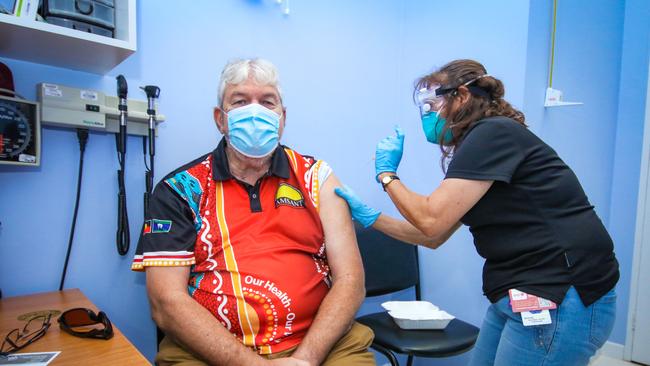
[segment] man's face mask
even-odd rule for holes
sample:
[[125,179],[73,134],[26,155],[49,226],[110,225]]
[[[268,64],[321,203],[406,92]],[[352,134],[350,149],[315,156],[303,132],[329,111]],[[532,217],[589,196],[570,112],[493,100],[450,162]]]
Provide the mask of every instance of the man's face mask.
[[260,158],[265,157],[272,153],[278,145],[279,141],[279,129],[280,115],[273,111],[259,104],[254,103],[230,110],[227,114],[228,118],[228,141],[233,148],[245,156],[253,158]]

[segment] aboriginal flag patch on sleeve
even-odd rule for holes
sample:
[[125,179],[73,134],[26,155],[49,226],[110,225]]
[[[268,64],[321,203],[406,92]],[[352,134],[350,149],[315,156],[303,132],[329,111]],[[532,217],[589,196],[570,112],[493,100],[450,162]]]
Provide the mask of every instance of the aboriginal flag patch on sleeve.
[[165,233],[170,232],[172,224],[172,220],[151,219],[144,222],[143,234],[161,233]]

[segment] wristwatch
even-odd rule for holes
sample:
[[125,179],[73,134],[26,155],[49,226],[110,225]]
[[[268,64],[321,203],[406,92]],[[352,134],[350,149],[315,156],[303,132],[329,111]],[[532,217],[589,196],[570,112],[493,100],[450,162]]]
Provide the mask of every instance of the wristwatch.
[[386,175],[388,176],[384,176],[381,180],[381,183],[384,190],[385,191],[388,184],[395,180],[399,180],[400,178],[396,175]]

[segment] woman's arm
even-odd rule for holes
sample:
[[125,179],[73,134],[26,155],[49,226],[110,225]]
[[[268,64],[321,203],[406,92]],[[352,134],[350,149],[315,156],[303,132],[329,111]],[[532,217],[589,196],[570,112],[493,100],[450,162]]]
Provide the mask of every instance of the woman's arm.
[[437,237],[429,237],[425,235],[419,230],[407,221],[396,219],[382,213],[377,219],[372,226],[376,229],[398,240],[416,245],[421,245],[433,249],[437,248],[449,239],[450,236],[462,225],[458,222],[442,235]]
[[[455,179],[444,179],[439,187],[427,197],[410,191],[400,180],[393,180],[386,184],[384,188],[403,217],[419,231],[429,238],[444,238],[456,226],[459,221],[483,196],[493,184],[493,180],[483,180]],[[381,182],[384,177],[395,175],[403,154],[404,134],[400,127],[396,127],[395,134],[382,139],[377,145],[375,155],[376,181]]]
[[422,245],[434,249],[438,247],[446,241],[460,226],[460,222],[458,222],[447,231],[441,235],[434,237],[429,237],[424,234],[417,228],[407,221],[396,219],[386,215],[362,202],[360,198],[349,187],[345,186],[343,188],[337,187],[335,193],[345,199],[349,206],[353,218],[365,227],[371,226],[387,235],[399,240],[416,245]]
[[[420,195],[411,191],[399,180],[395,180],[386,186],[386,191],[397,208],[407,221],[429,238],[440,238],[445,236],[474,205],[478,202],[493,184],[492,180],[487,181],[451,178],[444,180],[437,189],[428,196]],[[383,173],[379,175],[380,179],[385,175],[390,173]]]

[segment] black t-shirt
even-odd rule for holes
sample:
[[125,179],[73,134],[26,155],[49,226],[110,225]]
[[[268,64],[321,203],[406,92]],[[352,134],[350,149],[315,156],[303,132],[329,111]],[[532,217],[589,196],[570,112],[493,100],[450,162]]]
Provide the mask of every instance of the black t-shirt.
[[561,303],[568,288],[574,285],[586,307],[613,288],[619,278],[618,263],[614,255],[612,240],[588,200],[574,172],[557,156],[556,152],[521,124],[506,117],[492,117],[478,121],[467,131],[464,139],[453,155],[445,177],[478,180],[494,180],[493,184],[484,196],[462,217],[461,222],[469,226],[478,253],[486,260],[483,271],[483,291],[491,302],[496,302],[513,288]]

